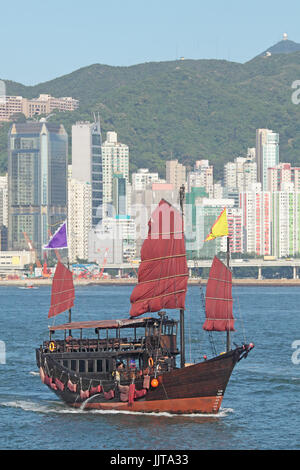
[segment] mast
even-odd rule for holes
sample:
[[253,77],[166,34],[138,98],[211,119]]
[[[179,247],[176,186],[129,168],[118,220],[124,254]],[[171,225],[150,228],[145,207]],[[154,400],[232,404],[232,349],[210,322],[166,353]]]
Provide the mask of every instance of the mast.
[[[228,327],[227,331],[226,340],[226,351],[229,352],[231,348],[230,330]],[[227,267],[230,268],[230,243],[229,234],[227,237]]]
[[[69,313],[69,323],[71,323],[71,319],[72,313],[71,306],[68,311]],[[70,270],[70,267],[69,258],[68,256],[67,263],[68,270]],[[72,333],[70,329],[69,331],[69,335],[70,337]]]
[[[181,368],[185,367],[185,343],[184,314],[184,310],[182,307],[180,310],[180,340],[181,362]],[[182,235],[184,238],[184,207],[185,191],[185,187],[186,186],[182,185],[179,190],[180,206],[182,218]]]

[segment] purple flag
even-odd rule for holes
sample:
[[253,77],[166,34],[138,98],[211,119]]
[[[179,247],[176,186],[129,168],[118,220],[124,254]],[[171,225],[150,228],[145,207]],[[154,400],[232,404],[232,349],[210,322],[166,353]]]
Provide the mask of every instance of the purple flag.
[[54,234],[48,243],[48,244],[43,247],[45,249],[59,249],[68,248],[67,239],[67,225],[66,220],[58,229]]

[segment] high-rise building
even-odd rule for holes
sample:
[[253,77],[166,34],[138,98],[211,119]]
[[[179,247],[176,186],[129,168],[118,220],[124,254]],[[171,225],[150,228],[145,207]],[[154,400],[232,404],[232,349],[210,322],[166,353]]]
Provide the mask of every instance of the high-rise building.
[[88,122],[78,122],[72,126],[72,177],[77,180],[91,185],[92,197],[92,227],[95,227],[101,220],[103,216],[103,180],[102,161],[100,120],[92,123]]
[[256,129],[256,150],[257,172],[257,181],[261,183],[263,192],[267,190],[268,178],[268,174],[267,172],[268,168],[274,167],[279,164],[279,134],[272,131],[268,129]]
[[272,192],[277,191],[300,191],[300,168],[296,167],[292,167],[290,163],[279,163],[278,165],[267,170],[268,175],[267,178],[268,190]]
[[122,173],[114,173],[113,177],[112,186],[112,203],[114,215],[118,217],[120,216],[124,216],[128,214],[127,207],[126,179],[123,177]]
[[0,226],[3,225],[7,227],[8,225],[8,175],[6,174],[5,176],[1,176],[0,179]]
[[33,243],[36,250],[41,254],[42,246],[48,242],[49,236],[48,230],[54,232],[67,216],[67,172],[68,136],[63,126],[55,123],[50,123],[43,120],[39,122],[17,123],[12,125],[9,132],[8,159],[8,239],[9,250],[16,250],[29,249],[24,236],[24,231]]
[[159,174],[154,172],[150,172],[148,168],[141,168],[143,169],[139,169],[136,173],[132,173],[132,190],[134,191],[138,191],[145,190],[147,186],[153,183],[160,182]]
[[[248,155],[247,157],[239,157],[235,158],[234,162],[229,162],[224,165],[224,185],[228,192],[229,191],[236,190],[240,192],[246,191],[250,190],[252,186],[257,180],[257,165],[252,156]],[[248,149],[248,153],[251,149]]]
[[7,251],[8,249],[8,228],[4,225],[0,225],[0,252],[3,251]]
[[293,256],[300,251],[300,193],[293,191],[276,191],[271,194],[272,202],[272,235],[273,245],[272,254],[277,257]]
[[240,207],[242,211],[242,220],[244,244],[244,252],[250,253],[254,253],[259,256],[262,255],[272,255],[272,208],[271,193],[267,191],[260,191],[260,185],[258,185],[251,191],[240,193]]
[[118,142],[117,132],[107,132],[107,137],[102,146],[103,182],[103,204],[112,204],[113,194],[112,196],[113,186],[113,174],[121,174],[125,179],[127,184],[129,184],[129,149],[127,145]]
[[91,213],[92,209],[91,202],[91,184],[89,183],[79,181],[72,178],[68,180],[68,233],[69,255],[70,262],[75,262],[77,259],[86,260],[88,259],[88,242],[89,232],[91,229],[91,220],[92,222]]
[[172,184],[177,192],[181,186],[186,184],[186,167],[178,162],[178,160],[171,160],[166,162],[166,180],[168,184]]
[[228,226],[229,240],[229,247],[231,253],[243,253],[243,241],[242,218],[242,214],[241,209],[237,208],[228,208],[227,213]]
[[211,198],[213,195],[213,166],[209,164],[209,160],[199,160],[195,162],[193,171],[188,173],[187,182],[187,191],[190,192],[192,187],[203,187],[207,193]]

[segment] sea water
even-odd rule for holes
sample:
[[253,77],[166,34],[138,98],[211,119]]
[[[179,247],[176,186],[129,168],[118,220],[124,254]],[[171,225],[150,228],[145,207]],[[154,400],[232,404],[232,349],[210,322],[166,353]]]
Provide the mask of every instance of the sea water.
[[[194,415],[178,416],[165,413],[145,415],[126,412],[73,410],[67,407],[41,382],[35,360],[35,349],[48,337],[50,286],[44,286],[33,290],[1,286],[0,291],[1,312],[0,317],[0,449],[60,449],[139,450],[256,449],[299,449],[300,331],[300,289],[296,287],[233,287],[236,334],[232,334],[232,342],[240,345],[245,342],[252,342],[256,345],[247,358],[240,361],[234,370],[228,386],[218,415]],[[76,301],[72,313],[73,321],[116,318],[128,318],[130,286],[92,286],[76,287]],[[197,362],[203,360],[203,354],[211,358],[215,347],[218,354],[225,350],[225,333],[215,333],[213,346],[209,334],[201,329],[204,320],[203,297],[200,287],[192,286],[188,290],[185,320],[186,362]],[[67,321],[67,313],[54,318],[56,324]],[[170,316],[178,318],[177,311],[169,311]]]

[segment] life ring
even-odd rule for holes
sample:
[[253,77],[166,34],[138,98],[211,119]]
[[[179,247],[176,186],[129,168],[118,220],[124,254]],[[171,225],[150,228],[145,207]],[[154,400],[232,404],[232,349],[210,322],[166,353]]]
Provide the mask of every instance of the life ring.
[[155,378],[154,377],[151,381],[151,385],[154,389],[155,388],[159,385],[159,381]]
[[54,341],[51,341],[49,344],[49,350],[50,352],[54,352],[56,349],[56,345]]
[[154,364],[153,359],[152,357],[149,357],[148,362],[149,367],[152,368]]

